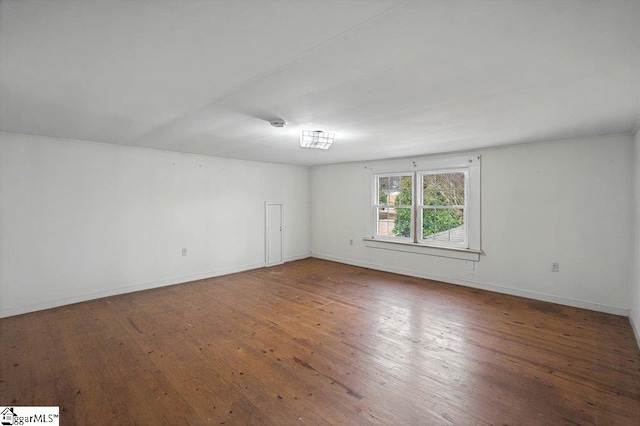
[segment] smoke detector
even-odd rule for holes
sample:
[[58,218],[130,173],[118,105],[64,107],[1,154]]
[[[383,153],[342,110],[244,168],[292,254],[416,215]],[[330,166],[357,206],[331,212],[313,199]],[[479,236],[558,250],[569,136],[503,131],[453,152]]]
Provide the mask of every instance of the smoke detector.
[[286,127],[286,123],[285,120],[281,119],[274,119],[270,121],[270,124],[274,127],[281,128]]

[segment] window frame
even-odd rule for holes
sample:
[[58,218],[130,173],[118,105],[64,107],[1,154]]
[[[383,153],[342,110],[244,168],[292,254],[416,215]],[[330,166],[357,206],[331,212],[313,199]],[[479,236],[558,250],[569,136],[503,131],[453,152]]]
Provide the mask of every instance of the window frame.
[[[398,207],[401,208],[409,208],[411,213],[411,220],[412,226],[415,221],[415,211],[414,207],[415,197],[415,174],[412,172],[401,172],[397,173],[388,173],[376,174],[374,178],[373,210],[375,229],[374,235],[376,239],[410,242],[414,241],[415,231],[413,225],[411,228],[410,237],[396,236],[378,235],[378,220],[379,218],[378,213],[380,208],[386,208],[391,207],[387,204],[379,204],[379,178],[390,177],[411,177],[412,193],[412,204],[405,207]],[[395,206],[392,207],[397,209]]]
[[[468,224],[468,203],[469,170],[466,168],[456,168],[452,169],[445,169],[422,171],[415,172],[416,179],[420,183],[415,186],[414,190],[418,198],[414,198],[419,202],[415,206],[415,215],[417,220],[415,224],[416,232],[416,237],[412,242],[427,245],[457,248],[468,248],[469,233]],[[422,230],[423,228],[423,209],[434,208],[439,209],[452,209],[456,207],[463,209],[464,238],[461,243],[454,243],[443,241],[431,240],[424,238]],[[450,174],[453,173],[464,173],[464,204],[452,206],[436,206],[424,204],[424,176],[429,175],[435,175]]]
[[[364,238],[368,247],[381,248],[458,258],[469,260],[466,254],[473,254],[472,260],[478,260],[481,252],[480,217],[481,200],[480,195],[480,174],[481,158],[478,154],[469,156],[426,158],[411,160],[400,160],[368,167],[370,170],[373,183],[370,187],[373,191],[372,204],[373,220],[371,237]],[[465,172],[465,194],[464,217],[465,234],[463,243],[454,243],[435,241],[422,238],[422,209],[430,206],[424,206],[423,191],[423,177],[432,174],[444,174],[450,172]],[[411,237],[393,236],[378,235],[379,181],[378,177],[397,176],[407,176],[412,175]]]

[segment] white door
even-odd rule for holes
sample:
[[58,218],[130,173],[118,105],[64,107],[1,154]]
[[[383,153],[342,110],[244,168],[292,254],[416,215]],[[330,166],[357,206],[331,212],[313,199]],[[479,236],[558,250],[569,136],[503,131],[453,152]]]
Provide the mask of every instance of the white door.
[[272,203],[266,202],[266,233],[266,265],[271,266],[283,263],[283,239],[282,234],[283,203]]

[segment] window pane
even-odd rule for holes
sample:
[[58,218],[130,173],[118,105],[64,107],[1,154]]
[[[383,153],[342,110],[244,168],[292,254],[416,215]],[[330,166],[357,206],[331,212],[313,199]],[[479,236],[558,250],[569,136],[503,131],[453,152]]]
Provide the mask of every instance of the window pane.
[[464,209],[422,209],[422,216],[423,223],[422,228],[422,238],[426,240],[459,243],[464,243],[465,238],[464,215]]
[[378,177],[378,203],[384,205],[389,204],[388,196],[389,192],[389,177]]
[[377,200],[378,204],[391,206],[398,205],[403,205],[410,206],[412,203],[412,176],[389,176],[387,177],[378,177],[378,189]]
[[398,183],[396,191],[395,205],[412,206],[412,197],[413,193],[412,184],[412,176],[402,176],[398,178]]
[[383,208],[378,208],[377,221],[377,231],[378,235],[385,236],[393,236],[392,230],[393,230],[396,214],[395,209],[391,207],[392,208],[381,207]]
[[396,236],[409,237],[411,233],[411,208],[406,208],[380,207],[377,214],[377,233],[381,236]]
[[396,211],[397,213],[394,222],[394,226],[392,231],[394,236],[410,237],[412,228],[411,221],[411,208],[397,208]]
[[423,176],[423,205],[440,206],[444,206],[465,205],[465,174],[457,171],[456,173],[430,174]]

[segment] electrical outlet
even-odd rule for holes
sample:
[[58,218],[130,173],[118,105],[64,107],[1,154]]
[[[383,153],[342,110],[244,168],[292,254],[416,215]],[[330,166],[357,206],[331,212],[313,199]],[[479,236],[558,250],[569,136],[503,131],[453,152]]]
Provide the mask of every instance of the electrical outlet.
[[187,256],[187,248],[182,248],[182,256]]
[[353,239],[350,239],[349,241],[349,245],[351,245],[352,247],[353,243]]
[[551,272],[559,272],[559,263],[552,263],[551,270]]

